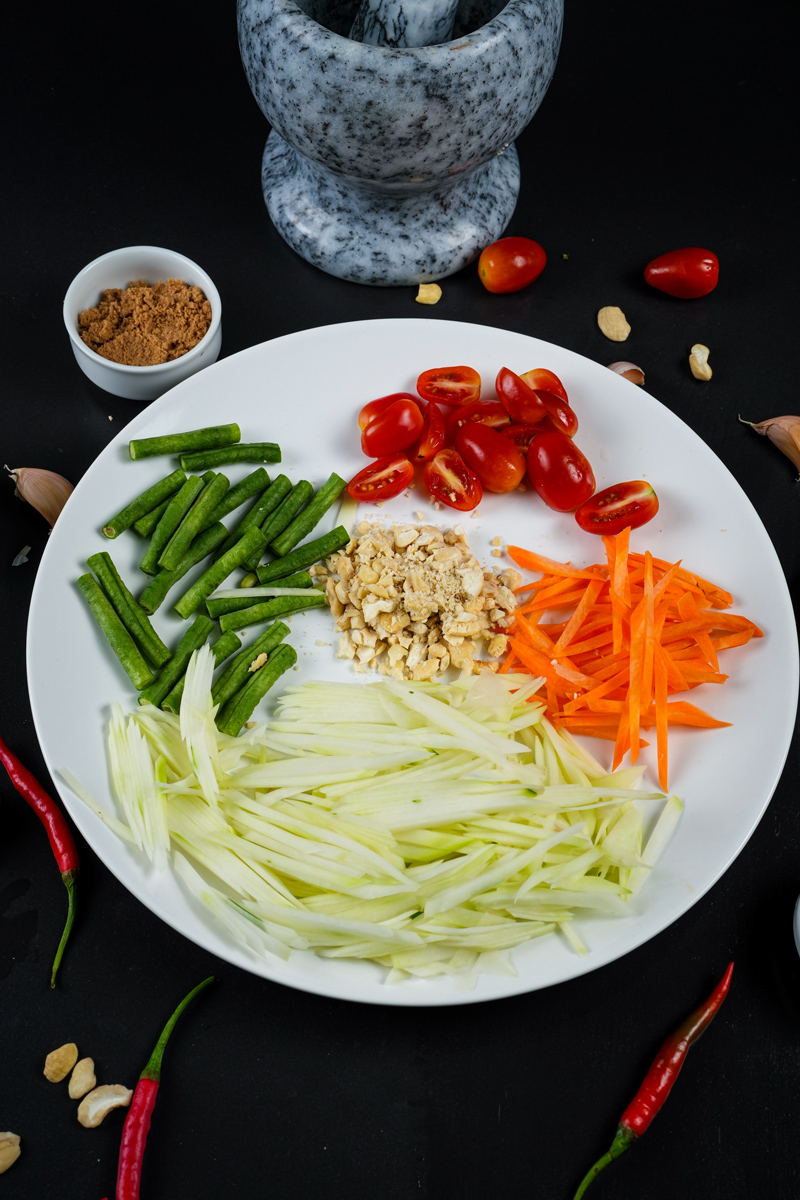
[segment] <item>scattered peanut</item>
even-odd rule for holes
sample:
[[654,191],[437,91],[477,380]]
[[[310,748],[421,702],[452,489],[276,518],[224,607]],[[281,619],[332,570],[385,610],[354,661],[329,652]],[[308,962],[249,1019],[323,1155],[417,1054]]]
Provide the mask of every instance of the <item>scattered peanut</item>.
[[68,1087],[70,1099],[79,1099],[92,1090],[96,1085],[96,1076],[94,1070],[94,1063],[92,1058],[86,1057],[77,1062],[71,1074]]
[[441,287],[437,283],[419,284],[418,294],[415,298],[416,302],[427,305],[437,304],[442,294]]
[[711,379],[712,375],[712,370],[708,362],[710,351],[708,347],[699,343],[692,346],[689,359],[689,363],[692,374],[695,378],[701,381],[707,381]]
[[4,1173],[20,1156],[21,1152],[20,1147],[20,1136],[10,1132],[0,1132],[0,1174]]
[[96,1087],[85,1096],[78,1107],[78,1120],[85,1128],[96,1128],[101,1124],[108,1112],[117,1107],[130,1105],[133,1094],[132,1090],[120,1085],[102,1085]]
[[624,314],[620,308],[615,306],[605,306],[598,311],[597,322],[602,333],[610,340],[617,342],[626,341],[631,331],[631,327],[627,321]]
[[632,363],[624,361],[619,361],[608,365],[608,369],[620,375],[631,382],[638,385],[643,385],[645,380],[644,372],[639,367]]
[[50,1082],[61,1082],[71,1071],[78,1060],[78,1050],[75,1043],[67,1043],[49,1053],[46,1058],[43,1073]]

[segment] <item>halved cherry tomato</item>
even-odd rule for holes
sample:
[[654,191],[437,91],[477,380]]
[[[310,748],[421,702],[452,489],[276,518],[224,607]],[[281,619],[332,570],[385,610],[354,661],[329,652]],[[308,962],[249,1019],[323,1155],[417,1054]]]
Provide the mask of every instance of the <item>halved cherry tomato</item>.
[[449,405],[458,405],[479,400],[481,391],[481,378],[477,371],[467,365],[432,369],[423,372],[419,377],[416,384],[418,393],[423,399]]
[[594,493],[596,483],[590,464],[574,442],[563,434],[552,430],[545,430],[531,442],[528,451],[528,475],[531,483],[544,502],[552,509],[562,512],[574,510]]
[[499,430],[511,424],[511,420],[504,406],[496,401],[487,401],[468,404],[454,410],[446,421],[447,437],[453,442],[459,428],[468,423],[480,423]]
[[542,420],[547,410],[535,391],[523,380],[510,369],[503,367],[498,373],[495,384],[497,394],[501,402],[515,423],[535,424]]
[[479,258],[478,271],[482,283],[491,293],[509,293],[523,289],[536,279],[545,267],[547,259],[545,251],[537,242],[525,237],[506,237],[498,240],[484,249]]
[[524,478],[526,467],[526,455],[516,444],[493,429],[482,424],[470,422],[460,428],[456,434],[455,447],[468,467],[475,472],[486,489],[495,493],[506,493],[515,489]]
[[444,418],[438,405],[432,401],[427,404],[423,417],[423,428],[419,439],[407,452],[412,464],[431,460],[445,444],[446,438],[446,432]]
[[363,431],[372,420],[397,400],[404,399],[417,403],[417,397],[410,394],[401,392],[388,395],[369,402],[361,409],[358,419],[359,428]]
[[424,472],[424,481],[434,499],[459,510],[466,511],[473,509],[478,505],[482,497],[482,485],[476,474],[468,468],[459,454],[454,450],[449,448],[441,451],[426,466]]
[[713,252],[697,247],[689,247],[667,253],[649,262],[644,271],[645,282],[657,289],[676,298],[697,298],[707,295],[718,285],[719,260]]
[[352,498],[358,501],[371,501],[390,498],[399,494],[413,480],[414,468],[411,462],[404,455],[400,454],[383,458],[371,463],[355,475],[347,485],[347,489]]
[[627,527],[636,528],[650,521],[658,513],[659,501],[651,485],[644,480],[624,482],[604,489],[579,505],[575,512],[575,518],[580,528],[589,533],[614,536]]
[[538,391],[537,394],[547,410],[545,420],[546,426],[554,429],[572,438],[578,430],[578,419],[568,402],[556,395],[545,391]]
[[559,378],[553,372],[543,368],[536,368],[522,374],[520,378],[536,391],[545,391],[560,397],[564,402],[569,402],[567,393]]
[[541,425],[521,424],[513,424],[501,430],[502,435],[511,440],[523,451],[526,453],[532,439],[544,431]]
[[399,398],[374,417],[364,429],[361,436],[361,448],[367,456],[373,458],[384,457],[405,449],[413,444],[420,436],[423,426],[423,416],[418,405],[413,399]]

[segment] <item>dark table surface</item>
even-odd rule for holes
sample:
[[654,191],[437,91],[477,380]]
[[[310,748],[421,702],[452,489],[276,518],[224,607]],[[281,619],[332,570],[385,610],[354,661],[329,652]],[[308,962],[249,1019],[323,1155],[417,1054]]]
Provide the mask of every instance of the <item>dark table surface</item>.
[[[239,67],[233,4],[139,3],[130,9],[91,2],[81,6],[10,6],[5,25],[2,298],[3,462],[52,468],[76,483],[103,447],[141,408],[95,389],[77,368],[62,324],[61,303],[67,284],[86,262],[115,246],[148,243],[177,248],[207,268],[225,300],[223,356],[297,329],[373,317],[464,320],[533,334],[605,363],[624,354],[646,367],[648,390],[689,424],[725,463],[755,505],[797,596],[800,549],[796,471],[775,447],[737,422],[797,411],[796,209],[787,126],[796,29],[788,4],[703,1],[666,5],[569,3],[556,77],[540,110],[519,140],[523,189],[508,232],[533,236],[550,252],[550,265],[533,288],[504,298],[484,292],[473,265],[445,282],[437,308],[416,306],[413,289],[369,289],[324,275],[295,256],[272,229],[259,188],[259,164],[267,129]],[[121,1115],[92,1132],[79,1127],[65,1089],[42,1078],[44,1053],[70,1039],[96,1059],[103,1079],[133,1083],[169,1009],[190,986],[212,972],[222,982],[197,1003],[173,1040],[147,1155],[143,1193],[147,1197],[255,1196],[538,1198],[569,1200],[584,1170],[604,1148],[663,1035],[706,995],[731,958],[737,964],[730,997],[644,1142],[594,1184],[596,1197],[795,1196],[799,1193],[800,965],[792,937],[792,911],[800,886],[797,743],[770,806],[752,837],[723,878],[669,929],[620,960],[560,986],[497,1002],[436,1009],[381,1008],[335,1001],[281,987],[217,960],[158,920],[83,846],[82,909],[56,992],[48,990],[48,967],[65,913],[65,894],[37,821],[0,779],[0,1126],[23,1136],[23,1156],[0,1182],[6,1200],[96,1200],[113,1195]],[[31,592],[47,529],[7,482],[0,492],[0,557],[3,645],[2,736],[48,785],[26,691],[25,631]],[[711,247],[723,262],[720,286],[706,301],[672,302],[644,286],[641,267],[655,254],[687,244]],[[627,313],[635,332],[620,352],[598,334],[594,312],[610,300]],[[697,384],[685,362],[699,327],[712,351],[713,381]],[[12,570],[11,561],[25,543],[32,547],[29,563]]]

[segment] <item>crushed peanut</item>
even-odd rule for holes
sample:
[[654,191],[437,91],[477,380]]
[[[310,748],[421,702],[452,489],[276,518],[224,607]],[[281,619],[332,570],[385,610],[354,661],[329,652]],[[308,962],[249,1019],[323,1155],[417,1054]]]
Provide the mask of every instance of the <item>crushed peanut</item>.
[[108,1112],[117,1107],[129,1107],[134,1092],[120,1084],[97,1086],[85,1096],[78,1107],[77,1116],[80,1123],[87,1128],[96,1128],[101,1124]]
[[627,321],[624,314],[620,308],[615,306],[605,306],[598,311],[597,322],[601,331],[609,340],[620,342],[627,340],[632,328]]
[[0,1174],[4,1173],[20,1156],[21,1152],[19,1135],[9,1132],[0,1132]]
[[50,1082],[60,1082],[71,1072],[78,1059],[78,1050],[75,1043],[67,1043],[48,1054],[46,1058],[43,1073]]
[[96,1087],[96,1081],[93,1058],[87,1057],[78,1061],[71,1074],[68,1087],[70,1099],[79,1099]]
[[267,653],[261,653],[253,660],[248,669],[248,673],[252,673],[256,671],[266,663],[268,658]]
[[712,375],[712,370],[708,362],[710,351],[708,347],[699,343],[692,346],[689,359],[689,363],[692,374],[695,378],[701,381],[707,381],[711,379]]
[[417,296],[415,298],[416,302],[427,305],[432,305],[437,303],[442,295],[442,289],[437,283],[419,284]]
[[505,652],[506,640],[503,629],[509,625],[516,601],[512,591],[522,583],[518,573],[510,569],[499,573],[482,568],[470,550],[462,526],[443,531],[431,525],[397,525],[387,529],[361,522],[346,549],[327,560],[326,599],[341,635],[337,657],[351,660],[355,670],[377,669],[380,673],[402,679],[431,679],[451,666],[471,673],[483,669],[497,670],[499,664],[479,660],[476,655],[483,650],[494,657]]

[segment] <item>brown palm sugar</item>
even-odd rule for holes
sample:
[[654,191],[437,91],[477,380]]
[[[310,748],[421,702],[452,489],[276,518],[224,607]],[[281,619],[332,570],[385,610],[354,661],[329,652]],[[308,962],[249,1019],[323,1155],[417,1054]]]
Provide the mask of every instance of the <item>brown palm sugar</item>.
[[200,342],[211,324],[211,306],[202,290],[177,279],[167,279],[150,286],[145,280],[133,281],[125,289],[107,288],[99,304],[80,313],[78,320],[79,333],[85,344],[105,359],[125,365],[146,366],[166,363],[184,355]]

